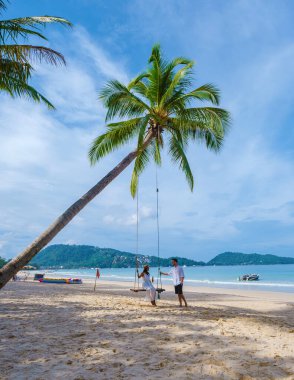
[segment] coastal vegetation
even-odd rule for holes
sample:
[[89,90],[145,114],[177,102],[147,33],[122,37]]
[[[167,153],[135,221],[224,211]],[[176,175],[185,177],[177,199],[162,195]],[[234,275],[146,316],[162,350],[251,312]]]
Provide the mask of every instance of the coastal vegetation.
[[236,252],[225,252],[218,255],[207,263],[207,265],[264,265],[287,264],[294,264],[294,258],[286,257],[281,257],[276,255],[268,254],[256,254],[258,253],[247,254]]
[[[131,182],[131,192],[134,197],[137,190],[138,178],[151,159],[157,165],[161,165],[161,153],[165,142],[172,161],[178,165],[185,175],[191,190],[194,186],[194,178],[186,154],[189,142],[197,141],[205,144],[208,149],[216,152],[220,150],[229,125],[230,117],[227,111],[218,107],[220,100],[220,91],[213,85],[208,83],[195,88],[192,74],[194,62],[180,56],[168,62],[163,56],[159,45],[155,45],[152,50],[147,69],[126,85],[116,80],[112,80],[100,91],[100,98],[106,108],[106,132],[97,137],[91,147],[89,154],[91,164],[95,164],[111,152],[136,139],[136,149],[128,154],[119,164],[71,206],[58,218],[29,246],[0,270],[0,289],[6,284],[12,276],[31,260],[42,249],[93,199],[110,183],[135,160]],[[197,102],[207,102],[209,106],[197,107]]]
[[4,258],[0,257],[0,268],[2,268],[7,262]]
[[[8,94],[12,97],[23,97],[28,98],[36,102],[42,102],[52,109],[54,108],[53,104],[29,83],[33,72],[35,63],[40,64],[62,65],[66,63],[62,54],[48,47],[37,45],[31,45],[29,38],[35,40],[39,39],[46,41],[47,39],[41,31],[48,24],[55,23],[70,26],[70,22],[64,18],[49,16],[36,16],[32,17],[25,17],[6,20],[0,20],[0,90]],[[6,7],[7,1],[0,0],[0,16]]]
[[[170,265],[170,258],[160,258],[158,263],[158,257],[146,255],[137,255],[129,252],[125,252],[109,248],[102,248],[85,245],[52,245],[47,247],[32,260],[31,265],[42,267],[52,267],[56,268],[61,266],[65,268],[89,268],[93,267],[106,268],[122,268],[135,267],[136,257],[141,265],[147,264],[151,267],[155,267],[159,265],[163,267]],[[185,258],[178,258],[180,265],[192,266],[193,265],[205,265],[205,263]]]
[[[147,264],[151,267],[158,267],[156,266],[166,267],[170,266],[170,262],[171,258],[160,258],[158,262],[158,257],[150,255],[135,254],[128,252],[121,251],[110,248],[103,248],[85,245],[67,245],[60,244],[48,246],[43,250],[31,261],[31,265],[43,268],[85,268],[99,267],[100,268],[122,268],[135,267],[136,255],[141,266]],[[206,263],[202,261],[197,261],[181,257],[177,257],[180,265],[193,266],[206,266],[243,265],[258,265],[281,264],[294,264],[294,258],[286,258],[273,255],[247,254],[235,252],[225,252],[218,255],[213,259]]]

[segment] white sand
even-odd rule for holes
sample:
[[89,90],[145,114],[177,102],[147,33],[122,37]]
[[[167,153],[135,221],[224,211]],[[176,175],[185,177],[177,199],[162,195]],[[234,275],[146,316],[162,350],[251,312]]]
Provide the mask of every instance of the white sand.
[[26,282],[10,283],[0,293],[0,357],[1,379],[113,379],[243,379],[294,379],[294,294],[238,291],[228,289],[186,288],[186,294],[190,307],[179,309],[171,287],[163,295],[158,308],[153,308],[143,300],[144,294],[133,295],[128,289],[129,285],[124,283],[100,282],[94,295],[92,284],[74,285],[57,285]]

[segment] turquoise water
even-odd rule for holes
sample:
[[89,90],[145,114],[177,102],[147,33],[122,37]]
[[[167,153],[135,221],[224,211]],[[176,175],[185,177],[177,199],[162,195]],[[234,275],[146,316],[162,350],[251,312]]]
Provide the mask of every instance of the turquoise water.
[[[243,266],[225,266],[203,267],[188,267],[184,268],[185,274],[185,283],[188,285],[198,287],[204,286],[226,288],[244,289],[274,291],[294,293],[294,265],[269,265],[263,266],[259,265]],[[102,280],[113,281],[126,281],[130,282],[134,281],[134,277],[135,269],[131,268],[123,268],[119,269],[111,268],[106,268],[100,270]],[[48,277],[64,276],[71,277],[80,277],[86,279],[94,279],[96,271],[94,269],[62,269],[54,271],[48,271]],[[260,275],[260,281],[256,282],[239,282],[237,279],[239,275],[255,273]],[[167,284],[172,282],[170,278],[163,276],[162,282]],[[157,268],[151,268],[151,273],[156,279],[157,275]],[[168,271],[170,268],[162,268],[161,271]]]

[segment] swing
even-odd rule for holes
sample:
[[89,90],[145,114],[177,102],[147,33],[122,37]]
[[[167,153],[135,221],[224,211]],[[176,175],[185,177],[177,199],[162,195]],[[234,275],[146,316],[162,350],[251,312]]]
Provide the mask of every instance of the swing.
[[141,287],[140,288],[138,273],[139,275],[139,261],[137,255],[135,259],[136,264],[135,271],[134,283],[134,287],[130,289],[132,291],[136,293],[139,292],[145,291],[147,290]]
[[[162,286],[161,272],[160,267],[160,253],[159,226],[159,193],[158,184],[157,167],[156,170],[156,197],[157,203],[156,201],[157,211],[156,217],[157,221],[157,249],[158,267],[157,282],[156,287],[156,291],[158,295],[158,299],[160,299],[160,294],[165,291]],[[135,293],[145,291],[147,290],[141,287],[140,286],[139,276],[138,278],[139,270],[139,265],[140,263],[137,256],[136,256],[135,261],[135,270],[134,283],[134,287],[129,290]],[[139,255],[138,254],[139,227],[139,211],[138,190],[137,193],[137,209],[136,218],[137,222],[136,235],[136,255]]]
[[[136,263],[135,273],[134,282],[134,287],[129,290],[135,293],[140,292],[144,292],[147,290],[141,287],[140,286],[138,274],[139,274],[139,261],[137,255],[135,259]],[[157,279],[157,283],[156,292],[159,294],[166,290],[162,288],[161,276],[160,272],[160,268],[158,268],[159,274],[158,278]],[[159,277],[160,279],[160,288],[159,285]]]

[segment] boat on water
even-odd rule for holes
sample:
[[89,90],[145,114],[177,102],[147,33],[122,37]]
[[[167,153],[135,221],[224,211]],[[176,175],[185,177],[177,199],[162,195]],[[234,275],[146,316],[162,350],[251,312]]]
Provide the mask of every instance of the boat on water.
[[44,278],[44,273],[35,273],[34,277],[34,281],[39,281],[39,280]]
[[44,283],[65,284],[82,284],[82,279],[76,278],[41,278],[40,277],[39,282]]
[[258,281],[259,279],[259,275],[257,274],[245,274],[241,276],[237,279],[240,281]]

